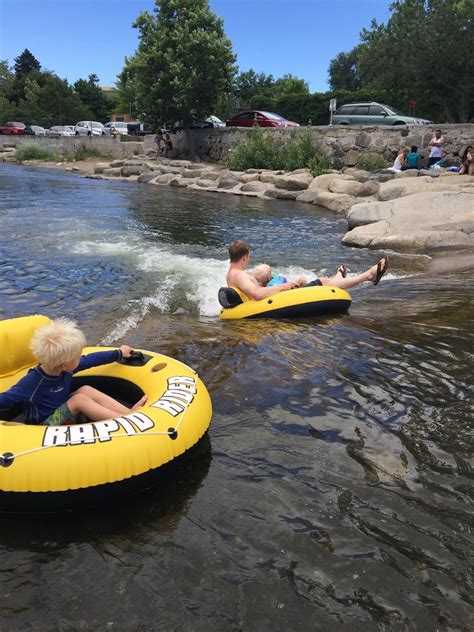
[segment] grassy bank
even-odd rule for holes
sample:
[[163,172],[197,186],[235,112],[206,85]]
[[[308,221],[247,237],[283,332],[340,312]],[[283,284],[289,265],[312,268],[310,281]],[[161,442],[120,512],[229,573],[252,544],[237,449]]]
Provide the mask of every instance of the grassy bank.
[[101,159],[108,159],[112,158],[109,154],[100,152],[95,148],[86,147],[82,145],[74,148],[72,151],[63,152],[55,151],[42,147],[35,143],[25,143],[16,149],[14,155],[16,162],[23,162],[29,160],[40,160],[52,162],[61,162],[59,161],[73,162],[85,160],[92,158]]

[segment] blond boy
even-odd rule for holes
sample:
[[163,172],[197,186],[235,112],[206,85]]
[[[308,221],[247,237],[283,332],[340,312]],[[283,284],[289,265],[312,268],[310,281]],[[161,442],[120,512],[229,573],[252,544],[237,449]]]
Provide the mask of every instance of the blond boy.
[[110,363],[129,357],[134,349],[124,344],[118,349],[81,355],[86,342],[85,336],[73,321],[65,318],[60,318],[36,330],[30,342],[30,348],[40,364],[33,368],[11,388],[0,396],[0,412],[19,404],[23,406],[25,424],[60,425],[76,423],[82,414],[91,421],[98,421],[125,414],[142,406],[146,400],[145,396],[130,409],[97,389],[84,385],[72,393],[72,381],[75,373],[92,367]]

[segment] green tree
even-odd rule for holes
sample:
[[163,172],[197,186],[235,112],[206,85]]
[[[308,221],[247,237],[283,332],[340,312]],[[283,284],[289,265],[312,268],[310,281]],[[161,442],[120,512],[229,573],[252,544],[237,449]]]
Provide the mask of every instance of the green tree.
[[291,74],[286,74],[275,81],[273,89],[274,93],[277,97],[290,94],[309,94],[309,87],[306,81]]
[[40,72],[41,66],[39,62],[29,50],[25,49],[19,56],[14,59],[14,70],[15,74],[18,79],[22,78],[34,71]]
[[113,108],[113,104],[112,103],[99,87],[99,78],[94,74],[90,74],[87,80],[81,79],[77,80],[74,84],[74,89],[83,103],[92,113],[95,120],[102,121],[108,120],[110,113]]
[[42,73],[42,81],[38,82],[33,76],[25,80],[25,96],[19,102],[17,111],[19,118],[27,123],[41,125],[45,127],[61,124],[72,124],[81,119],[92,119],[93,115],[66,80],[61,79],[52,73]]
[[448,122],[468,122],[474,115],[474,0],[395,0],[390,7],[391,15],[386,25],[380,25],[373,20],[369,29],[364,29],[361,35],[362,43],[359,50],[358,63],[362,86],[367,88],[386,89],[392,97],[403,103],[406,110],[410,99],[417,99],[419,112],[438,120]]
[[135,101],[139,115],[146,122],[155,127],[167,122],[179,120],[189,123],[195,118],[205,117],[212,113],[222,95],[231,92],[232,80],[236,70],[231,43],[225,35],[222,20],[209,10],[208,0],[156,0],[154,15],[143,11],[136,20],[133,26],[138,29],[140,42],[136,53],[127,60],[120,79],[131,84],[135,91]]
[[265,73],[257,73],[252,69],[248,69],[250,70],[239,73],[234,82],[234,94],[245,103],[249,103],[252,98],[256,95],[266,94],[270,95],[273,91],[274,79],[272,75],[265,75]]
[[139,113],[136,101],[137,89],[134,82],[133,74],[128,70],[124,70],[119,76],[118,80],[116,83],[115,103],[114,112],[118,114],[128,113],[129,116],[133,118],[137,118]]
[[273,76],[262,73],[257,73],[252,69],[239,74],[236,78],[234,84],[234,94],[241,103],[243,107],[248,106],[253,108],[255,103],[263,104],[262,107],[268,110],[269,106],[265,104],[282,97],[286,95],[295,94],[309,94],[309,88],[306,81],[291,74],[287,74],[282,77],[275,80]]
[[330,63],[328,72],[329,76],[329,83],[331,90],[345,90],[356,91],[361,88],[358,66],[358,57],[359,47],[355,47],[348,53],[342,52],[337,55]]

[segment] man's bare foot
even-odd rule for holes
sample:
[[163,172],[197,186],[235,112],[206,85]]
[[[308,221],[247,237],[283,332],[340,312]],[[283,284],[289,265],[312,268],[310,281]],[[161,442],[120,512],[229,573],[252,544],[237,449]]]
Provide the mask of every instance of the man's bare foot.
[[342,264],[338,266],[336,274],[336,278],[339,274],[342,278],[346,278],[347,274],[347,269],[345,265],[343,264]]
[[131,410],[136,410],[143,406],[146,402],[149,396],[145,395],[133,406],[132,406]]

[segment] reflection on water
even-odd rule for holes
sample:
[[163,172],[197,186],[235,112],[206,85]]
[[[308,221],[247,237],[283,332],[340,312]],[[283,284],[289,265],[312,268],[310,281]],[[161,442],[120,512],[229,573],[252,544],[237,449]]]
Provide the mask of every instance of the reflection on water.
[[24,168],[15,191],[5,181],[15,168],[0,166],[0,181],[6,192],[0,202],[1,227],[10,235],[0,256],[0,307],[4,317],[36,312],[76,315],[91,341],[124,342],[170,355],[196,368],[211,392],[215,414],[206,446],[167,485],[115,508],[45,521],[5,518],[0,527],[2,629],[127,630],[375,630],[466,631],[471,629],[470,539],[472,480],[472,281],[467,274],[433,280],[422,276],[423,258],[396,257],[390,279],[352,291],[353,303],[348,315],[297,321],[218,321],[213,300],[225,274],[225,244],[239,236],[255,244],[255,260],[267,260],[283,272],[317,272],[345,261],[353,271],[366,267],[378,255],[340,246],[344,221],[304,206],[207,195],[143,186],[83,179]]

